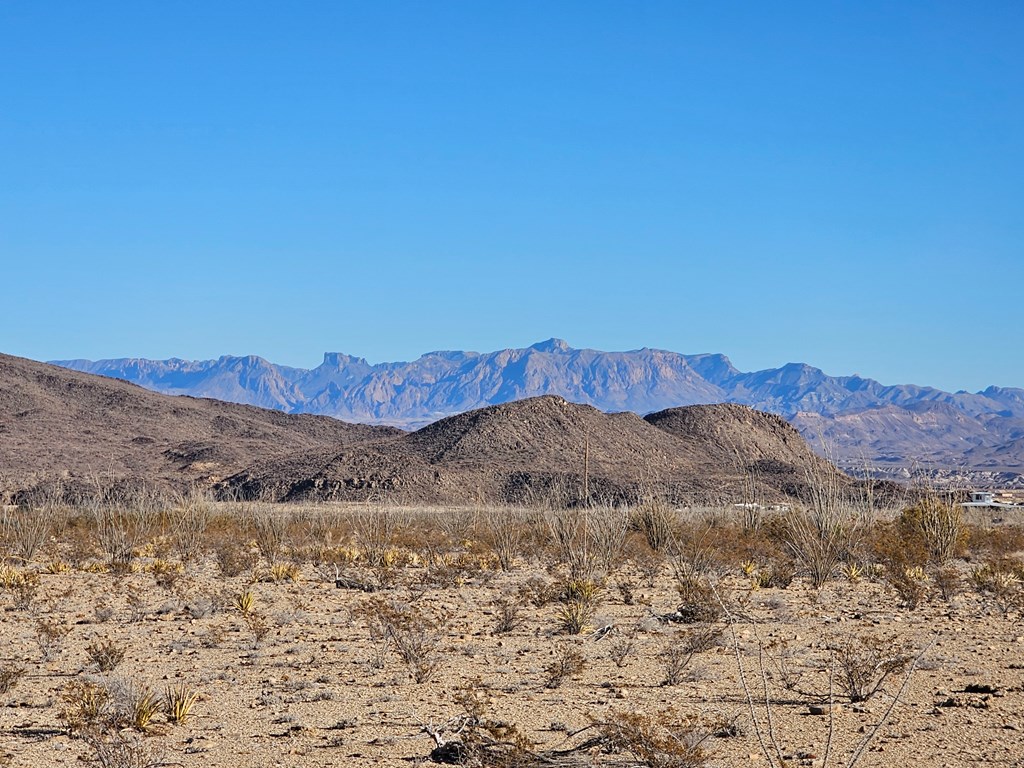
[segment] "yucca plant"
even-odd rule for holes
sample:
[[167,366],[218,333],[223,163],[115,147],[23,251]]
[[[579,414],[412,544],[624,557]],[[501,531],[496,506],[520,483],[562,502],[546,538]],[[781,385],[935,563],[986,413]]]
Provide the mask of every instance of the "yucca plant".
[[277,563],[271,566],[270,572],[271,579],[275,582],[279,582],[287,580],[293,582],[297,582],[300,580],[301,572],[300,568],[294,563]]
[[168,721],[175,724],[184,724],[191,715],[191,710],[199,697],[199,693],[183,684],[176,686],[167,686],[164,697],[163,708]]
[[232,601],[235,608],[244,615],[250,614],[255,603],[255,597],[251,590],[247,590],[233,596]]
[[572,600],[564,604],[557,612],[557,618],[559,629],[570,635],[579,635],[590,627],[595,610],[590,602]]
[[133,692],[128,709],[128,718],[131,726],[141,732],[146,732],[149,728],[153,719],[163,708],[163,704],[154,692],[148,688],[143,687]]
[[111,697],[107,688],[90,681],[74,681],[68,685],[62,694],[64,705],[59,716],[61,721],[70,733],[78,732],[93,725],[109,712]]

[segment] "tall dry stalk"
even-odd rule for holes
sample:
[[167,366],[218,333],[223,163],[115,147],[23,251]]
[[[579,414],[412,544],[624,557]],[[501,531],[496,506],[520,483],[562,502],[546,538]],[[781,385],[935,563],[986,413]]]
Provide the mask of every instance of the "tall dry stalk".
[[113,570],[122,572],[127,571],[135,555],[135,551],[141,546],[153,531],[160,511],[164,503],[159,494],[153,489],[143,486],[109,490],[89,500],[88,507],[93,522],[96,537],[102,551],[106,554]]
[[273,564],[283,548],[289,522],[288,514],[265,503],[258,503],[250,505],[244,512],[254,533],[258,549],[268,564]]
[[393,508],[384,503],[371,505],[367,504],[366,508],[355,513],[352,518],[352,527],[356,545],[361,549],[368,563],[375,567],[384,564],[387,549],[391,547],[399,524],[398,516]]
[[670,505],[662,497],[650,496],[641,501],[633,511],[632,524],[635,529],[642,533],[650,549],[656,552],[664,552],[672,542],[676,526],[678,525],[678,517]]
[[166,513],[173,537],[175,550],[184,564],[197,561],[201,558],[206,534],[212,515],[212,506],[208,495],[197,489],[193,488],[181,495]]
[[485,520],[485,529],[491,548],[498,559],[499,567],[504,571],[511,570],[515,558],[523,551],[527,530],[527,517],[520,508],[499,509],[487,509]]
[[782,533],[784,542],[790,553],[809,575],[813,588],[819,588],[834,574],[841,564],[860,543],[874,517],[873,496],[861,497],[851,494],[849,478],[829,464],[822,463],[807,470],[808,503],[803,506],[795,506],[785,515]]

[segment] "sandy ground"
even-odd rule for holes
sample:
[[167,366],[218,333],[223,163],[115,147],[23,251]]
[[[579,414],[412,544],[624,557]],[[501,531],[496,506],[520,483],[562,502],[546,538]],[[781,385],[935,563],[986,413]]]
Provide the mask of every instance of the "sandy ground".
[[[834,731],[831,764],[843,766],[883,716],[904,679],[896,674],[868,702],[838,706],[833,716],[809,714],[810,697],[779,686],[780,640],[788,647],[786,663],[800,677],[799,689],[827,693],[827,647],[867,634],[897,639],[918,651],[928,647],[892,713],[857,764],[880,766],[1024,765],[1024,623],[967,587],[949,603],[937,599],[909,612],[883,583],[837,579],[817,593],[798,578],[788,589],[752,589],[741,573],[725,575],[720,589],[737,609],[736,644],[726,623],[720,643],[695,655],[679,685],[665,685],[664,650],[682,642],[691,627],[657,620],[678,605],[671,569],[663,570],[652,589],[638,583],[634,605],[626,605],[612,578],[601,596],[592,625],[612,630],[571,636],[558,632],[558,602],[538,608],[522,601],[521,624],[509,633],[495,633],[496,599],[513,596],[531,576],[556,580],[537,565],[480,574],[467,583],[446,588],[409,588],[426,570],[415,565],[401,569],[401,586],[375,595],[336,587],[331,574],[303,564],[299,581],[252,581],[248,575],[224,579],[211,559],[187,570],[171,590],[157,586],[151,573],[42,573],[39,591],[29,608],[14,608],[12,594],[5,595],[0,620],[3,664],[24,665],[27,674],[0,698],[0,751],[12,766],[76,765],[93,757],[88,745],[69,735],[61,720],[62,696],[75,679],[130,681],[158,692],[180,682],[200,693],[189,721],[172,725],[159,715],[142,743],[150,753],[180,766],[360,766],[424,764],[434,744],[423,728],[459,715],[458,690],[480,679],[491,717],[516,724],[540,751],[574,743],[570,733],[617,711],[656,713],[670,707],[708,722],[734,721],[739,735],[709,738],[705,744],[711,766],[766,765],[738,676],[737,647],[762,729],[768,728],[761,665],[767,670],[772,725],[782,754],[794,764],[821,765],[831,724]],[[439,620],[436,674],[429,682],[415,683],[402,659],[389,650],[380,669],[373,664],[378,650],[358,607],[381,597],[406,603]],[[585,669],[556,688],[545,687],[546,667],[568,645],[585,657]],[[87,644],[108,638],[126,647],[126,657],[113,672],[101,676],[86,654]],[[258,645],[239,612],[227,596],[249,590],[271,629]],[[65,623],[71,630],[45,661],[35,635],[40,619]],[[620,668],[609,657],[613,645],[635,634],[635,649]],[[841,679],[832,680],[837,699],[843,701]]]

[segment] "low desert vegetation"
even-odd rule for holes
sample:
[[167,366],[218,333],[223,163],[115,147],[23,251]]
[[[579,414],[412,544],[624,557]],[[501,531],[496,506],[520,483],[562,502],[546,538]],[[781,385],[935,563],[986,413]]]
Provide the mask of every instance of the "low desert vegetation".
[[[1024,533],[1018,521],[970,518],[953,498],[921,493],[914,500],[884,508],[868,493],[852,494],[832,478],[823,476],[801,504],[686,507],[646,490],[633,505],[571,503],[449,509],[401,507],[386,503],[327,506],[216,502],[195,490],[171,498],[137,486],[84,499],[32,498],[0,517],[0,581],[7,646],[0,661],[0,703],[32,710],[33,731],[3,726],[8,761],[27,765],[75,759],[96,766],[196,765],[258,736],[266,749],[305,765],[319,765],[320,750],[337,750],[332,760],[357,764],[403,759],[492,766],[571,765],[701,766],[757,760],[773,766],[867,763],[900,732],[913,741],[923,712],[954,719],[1001,706],[993,691],[1024,690],[1015,644],[1024,633]],[[963,662],[972,638],[1005,651],[995,669]]]

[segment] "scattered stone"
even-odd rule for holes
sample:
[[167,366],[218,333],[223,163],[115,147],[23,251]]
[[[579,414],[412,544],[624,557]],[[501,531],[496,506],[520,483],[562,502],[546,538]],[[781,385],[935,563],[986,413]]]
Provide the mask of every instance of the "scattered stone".
[[996,687],[988,684],[967,684],[963,690],[964,693],[973,694],[996,694],[998,690]]
[[831,712],[834,713],[838,713],[842,712],[842,704],[835,703],[831,705],[825,704],[812,704],[808,705],[808,710],[809,714],[817,716],[827,715]]
[[464,764],[470,759],[470,751],[461,741],[453,740],[434,748],[429,755],[430,760],[436,763],[458,765]]

